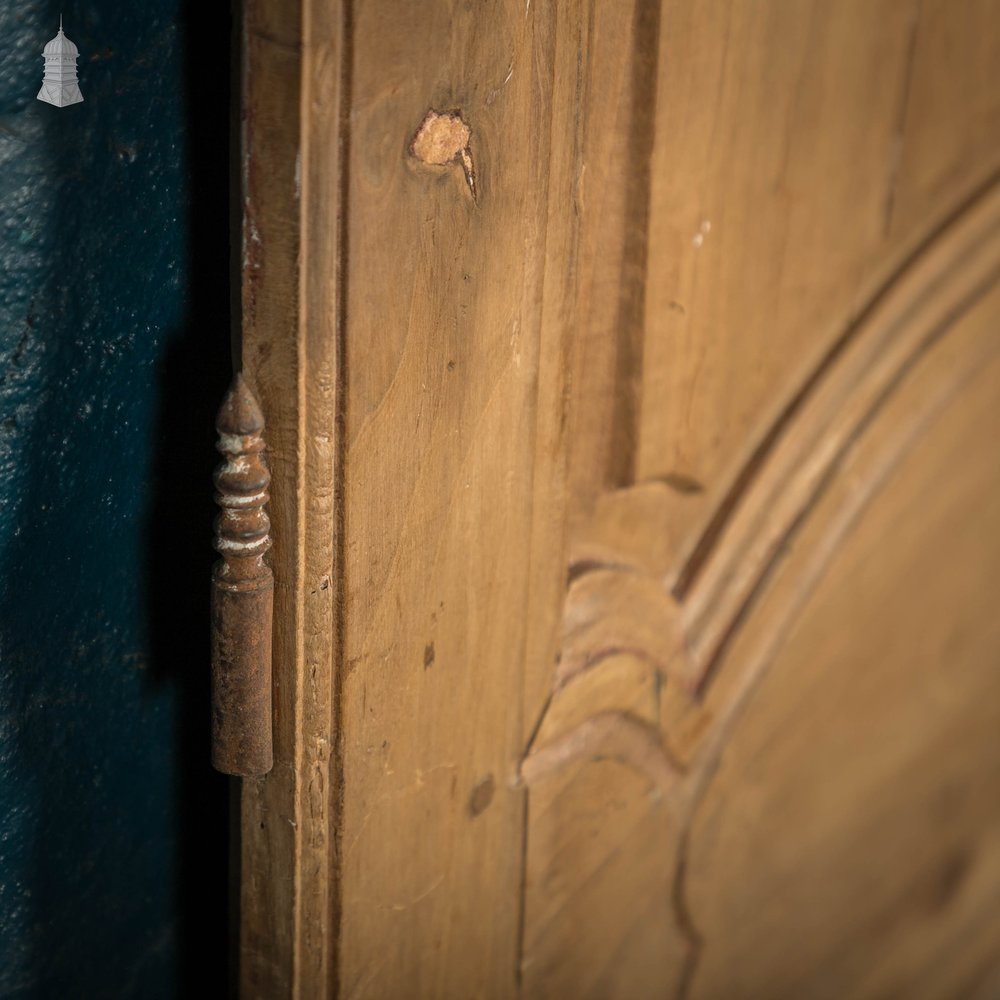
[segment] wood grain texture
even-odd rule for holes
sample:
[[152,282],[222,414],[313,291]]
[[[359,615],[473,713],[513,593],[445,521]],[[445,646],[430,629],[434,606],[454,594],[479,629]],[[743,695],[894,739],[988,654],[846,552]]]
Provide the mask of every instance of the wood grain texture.
[[338,896],[335,877],[336,829],[332,817],[336,803],[334,661],[339,644],[335,501],[338,461],[339,260],[342,176],[340,143],[345,55],[344,9],[338,4],[301,4],[287,0],[255,0],[244,5],[243,190],[243,364],[267,415],[272,473],[271,504],[275,543],[271,561],[275,578],[274,664],[275,768],[267,778],[243,783],[240,994],[250,997],[319,996],[335,992]]
[[269,512],[272,524],[271,568],[275,579],[272,650],[273,748],[274,766],[268,777],[242,782],[239,982],[242,997],[290,997],[296,976],[296,916],[299,849],[295,826],[298,788],[297,747],[299,727],[297,637],[300,620],[296,583],[300,578],[297,536],[301,529],[298,507],[299,408],[295,374],[299,365],[298,328],[298,222],[293,190],[298,127],[300,17],[298,4],[292,0],[265,0],[244,3],[242,69],[242,329],[241,348],[243,371],[262,407],[268,429],[271,478]]
[[[968,35],[927,42],[937,55],[915,56],[920,8],[888,4],[784,7],[665,4],[650,223],[649,271],[636,486],[609,492],[572,529],[561,655],[550,698],[524,759],[529,785],[528,870],[560,903],[578,938],[592,933],[627,950],[630,924],[614,911],[619,899],[613,880],[595,895],[587,872],[617,868],[623,846],[606,833],[600,863],[573,837],[622,808],[651,819],[661,807],[636,803],[664,784],[643,754],[612,749],[630,725],[629,697],[642,676],[622,675],[618,657],[635,655],[659,681],[657,726],[681,777],[671,785],[662,853],[633,854],[619,884],[645,869],[650,895],[632,899],[638,912],[654,904],[665,855],[673,855],[672,918],[660,946],[674,958],[649,993],[618,991],[602,963],[603,949],[573,949],[539,889],[528,891],[524,984],[530,995],[589,995],[637,995],[741,993],[739,963],[710,958],[709,939],[684,891],[683,876],[698,836],[687,825],[738,719],[754,713],[753,694],[806,600],[905,454],[919,451],[926,466],[943,460],[919,445],[944,406],[964,409],[960,390],[992,350],[985,331],[963,357],[964,374],[952,377],[937,342],[956,336],[958,318],[992,288],[996,271],[995,144],[974,125],[996,101],[981,80],[997,72],[988,41]],[[945,956],[963,919],[943,916],[915,947],[901,931],[892,960],[897,980],[914,989],[923,946]],[[972,62],[959,76],[969,88],[969,108],[926,101],[912,108],[908,93],[967,48]],[[588,750],[598,772],[614,757],[643,779],[611,807],[596,790],[574,796]],[[759,994],[782,982],[776,963],[804,912],[771,908],[788,925],[769,950],[760,942]],[[735,943],[739,920],[751,921],[708,864],[702,876]],[[990,685],[990,637],[969,620],[972,684]],[[825,508],[804,544],[805,574],[781,582],[791,534]],[[866,476],[851,465],[859,434],[891,439]],[[958,20],[964,32],[991,37],[987,12],[970,4]],[[802,965],[806,995],[823,995],[822,955]],[[901,143],[902,130],[951,138],[933,153]],[[975,970],[958,961],[954,978],[933,977],[938,987],[991,971],[980,947]],[[861,860],[865,846],[845,833],[836,850]],[[866,953],[855,938],[856,964],[878,968],[878,944]],[[832,948],[842,930],[817,918],[817,935]],[[898,879],[912,878],[921,861],[901,852]],[[736,227],[734,242],[713,243],[723,218]],[[901,787],[920,779],[897,759]],[[813,476],[827,506],[817,509],[808,483]],[[892,18],[899,18],[899,36],[878,40]],[[778,586],[782,596],[762,608],[760,594]],[[922,388],[895,395],[924,370]],[[674,595],[656,612],[655,587]],[[995,900],[995,880],[987,875],[982,897]],[[920,748],[920,724],[910,718],[912,746]],[[958,782],[963,768],[956,750],[950,774]],[[979,737],[979,753],[995,755],[996,747]],[[879,625],[890,636],[906,616]],[[605,730],[614,716],[622,725],[614,739]],[[708,677],[703,699],[689,695]],[[995,411],[980,418],[997,427]],[[976,934],[996,933],[989,921]]]
[[[667,4],[663,15],[657,129],[652,177],[650,271],[658,277],[647,300],[642,431],[638,472],[644,480],[677,471],[702,484],[713,483],[780,381],[798,361],[796,336],[813,350],[814,328],[827,320],[832,304],[848,301],[865,263],[865,251],[882,236],[874,218],[882,199],[871,183],[888,160],[897,66],[905,57],[906,4],[746,4],[723,2]],[[804,248],[823,245],[821,266]],[[679,516],[708,502],[695,496]],[[822,184],[823,197],[812,196]]]
[[[995,289],[956,323],[950,335],[925,356],[854,454],[789,555],[792,576],[826,550],[827,567],[801,599],[803,579],[775,584],[730,656],[751,666],[769,648],[773,658],[748,710],[734,731],[689,834],[687,904],[703,945],[690,995],[709,997],[736,989],[813,996],[967,996],[997,971],[999,817],[987,788],[996,782],[999,631],[990,608],[997,592],[996,528],[1000,501],[995,453],[1000,371],[996,330],[1000,293]],[[858,483],[875,474],[884,484],[854,528],[835,545],[821,537],[849,512]],[[775,643],[773,619],[796,602],[802,609]],[[795,950],[777,944],[801,938]]]
[[[522,734],[521,700],[532,512],[532,473],[546,215],[548,108],[543,96],[550,81],[555,11],[513,0],[483,8],[450,2],[396,7],[392,18],[378,5],[358,7],[355,20],[347,306],[345,516],[345,634],[343,694],[342,992],[346,996],[502,996],[514,993],[520,904],[521,796],[510,784]],[[417,156],[414,139],[430,112],[455,112],[467,128],[475,191],[459,158],[439,165]]]
[[943,0],[914,0],[910,17],[910,52],[901,87],[895,147],[885,209],[886,230],[891,239],[900,238],[921,227],[924,220],[947,212],[958,193],[975,189],[1000,170],[1000,155],[995,138],[1000,127],[1000,100],[996,91],[997,67],[1000,62],[1000,32],[996,29],[997,8],[994,0],[963,0],[959,4]]
[[998,198],[1000,70],[990,3],[898,0],[745,4],[736,0],[470,4],[256,0],[247,7],[244,365],[270,426],[275,617],[275,772],[244,787],[242,977],[245,996],[464,997],[972,994],[996,984],[997,828],[985,790],[996,769],[996,630],[984,596],[995,592],[996,495]]
[[[427,995],[510,995],[519,976],[524,791],[515,785],[520,751],[545,697],[549,666],[558,646],[569,493],[593,504],[616,459],[610,444],[569,463],[567,448],[614,417],[616,376],[599,357],[616,322],[608,363],[633,350],[637,328],[618,299],[624,258],[642,253],[642,193],[613,183],[617,143],[648,143],[651,131],[635,129],[649,85],[647,12],[588,4],[552,10],[512,3],[481,11],[445,2],[410,12],[261,3],[248,7],[243,360],[275,430],[275,568],[280,608],[275,639],[276,767],[273,776],[244,790],[243,988],[246,995],[375,995],[407,986]],[[414,140],[431,112],[457,123],[469,157],[416,156]],[[632,320],[643,269],[634,263],[628,281]],[[570,363],[586,376],[570,394]],[[592,199],[585,208],[582,184],[590,168]],[[402,942],[390,963],[382,943]],[[566,264],[582,255],[584,271]]]
[[[585,951],[595,965],[564,960],[572,950],[550,908],[558,898],[579,939],[607,927],[603,940],[629,947],[633,925],[615,912],[621,886],[645,869],[649,895],[631,896],[637,910],[671,901],[673,918],[661,932],[661,953],[674,956],[649,996],[671,981],[677,995],[728,995],[754,981],[753,990],[823,996],[831,977],[844,977],[836,995],[867,995],[869,979],[908,993],[916,989],[934,960],[943,967],[972,921],[977,944],[934,975],[927,995],[950,991],[995,971],[997,959],[984,942],[995,938],[1000,886],[988,866],[968,916],[939,909],[919,934],[907,932],[914,915],[909,886],[923,884],[924,857],[939,850],[950,865],[950,835],[912,816],[894,828],[880,811],[834,795],[834,780],[847,790],[866,780],[868,796],[891,793],[902,809],[919,808],[932,782],[968,793],[971,759],[991,773],[998,761],[993,708],[958,741],[954,735],[972,704],[956,700],[938,717],[934,703],[914,702],[897,679],[875,693],[866,674],[877,667],[883,676],[904,676],[914,660],[899,631],[920,645],[924,669],[950,675],[951,663],[940,643],[956,644],[963,674],[954,681],[975,702],[996,704],[997,631],[982,609],[997,586],[981,576],[994,560],[959,549],[944,556],[947,539],[963,534],[934,522],[934,510],[960,520],[965,509],[980,533],[995,533],[999,514],[990,445],[1000,420],[997,402],[1000,229],[992,219],[996,189],[933,243],[912,271],[951,263],[959,282],[918,280],[923,303],[897,314],[905,326],[897,340],[924,345],[906,365],[783,538],[782,551],[739,619],[721,670],[681,724],[666,729],[669,750],[655,734],[664,720],[659,690],[684,679],[689,657],[648,648],[624,660],[622,650],[641,642],[656,611],[633,598],[628,608],[618,606],[619,572],[592,568],[569,588],[566,607],[599,620],[564,634],[564,647],[581,666],[558,683],[520,770],[531,791],[528,867],[544,890],[529,892],[526,968],[540,966],[532,991],[550,996],[553,981],[582,996],[603,982],[602,995],[629,995],[609,981],[609,961],[601,950]],[[823,798],[810,822],[817,844],[795,848],[797,871],[812,888],[769,899],[787,870],[787,859],[771,854],[767,874],[755,871],[761,856],[743,849],[721,861],[714,832],[697,825],[706,794],[719,812],[786,779],[802,781],[801,795]],[[802,744],[751,781],[741,773],[730,790],[722,763],[734,752],[744,770],[754,753],[730,750],[734,738],[774,708],[801,742],[812,738],[805,716],[836,741],[870,718],[873,741],[891,731],[895,741],[860,753],[849,765],[820,756],[812,764],[830,775],[807,772]],[[868,700],[832,720],[826,702],[806,706],[793,695],[797,682],[770,680],[803,616],[811,613],[843,657],[869,657],[864,672],[856,659],[842,664],[838,684],[858,683]],[[883,586],[896,588],[883,618],[848,613],[815,597],[818,587],[860,548]],[[622,833],[664,812],[661,849],[630,856],[626,870],[597,897],[589,871],[618,868],[622,846],[605,830],[602,849],[573,839],[594,822],[594,809]],[[868,844],[857,826],[867,824],[893,854],[889,904],[898,907],[898,930],[880,927],[879,897],[859,888],[885,860],[866,873]],[[943,573],[929,589],[926,576],[897,564],[914,559],[917,541],[893,544],[881,508],[895,502],[892,516],[915,527],[925,523],[935,540],[926,559]],[[595,789],[576,795],[587,760],[617,760],[643,779],[631,793],[619,779],[614,807]],[[750,821],[756,837],[797,844],[802,819],[787,818],[780,798],[766,811],[734,818],[736,838]],[[718,950],[687,889],[690,859],[704,837],[713,860],[700,871],[700,890],[712,898],[725,942]],[[816,908],[827,878],[818,843],[834,854],[845,873],[838,919]],[[865,378],[850,379],[850,397],[819,423],[829,435],[868,391]],[[800,963],[788,965],[787,943],[810,918],[815,923],[815,946]],[[776,933],[756,935],[758,906],[740,903],[742,887],[755,879]],[[827,664],[805,648],[785,665],[825,684]],[[698,628],[683,601],[658,615],[663,629]],[[967,837],[995,837],[994,815],[976,811],[967,817]],[[580,602],[573,592],[587,579],[614,599]],[[771,720],[759,729],[764,757],[785,731]],[[921,590],[920,614],[912,621],[904,609],[907,587]],[[914,466],[924,478],[911,493],[896,480]],[[738,949],[744,939],[758,978],[750,978]],[[887,539],[863,541],[870,517]],[[971,235],[974,261],[954,247]],[[880,645],[874,660],[862,650],[867,640]],[[666,857],[675,874],[663,882]],[[935,725],[944,733],[937,743],[929,734]],[[970,293],[953,298],[966,279]],[[882,328],[875,310],[871,330]]]
[[545,153],[548,169],[532,487],[531,550],[524,654],[522,740],[526,744],[551,692],[551,666],[559,655],[567,552],[605,490],[630,478],[634,449],[636,391],[642,340],[642,305],[645,289],[646,215],[656,73],[658,4],[589,2],[558,4],[554,22],[537,24],[552,34],[551,77],[539,92],[550,121]]

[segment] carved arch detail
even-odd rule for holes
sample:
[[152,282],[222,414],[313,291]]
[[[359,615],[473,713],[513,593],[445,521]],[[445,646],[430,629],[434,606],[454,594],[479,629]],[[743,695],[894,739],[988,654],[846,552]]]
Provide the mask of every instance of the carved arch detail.
[[[584,539],[572,556],[564,605],[561,653],[554,680],[553,698],[559,698],[581,676],[615,654],[628,653],[645,661],[652,673],[701,697],[791,538],[814,511],[851,452],[919,362],[1000,279],[1000,182],[995,178],[933,232],[880,289],[786,403],[774,425],[768,428],[732,476],[715,507],[675,565],[666,567],[658,557],[656,537],[643,537],[643,529],[662,529],[667,488],[650,482],[626,488],[607,498],[611,510],[594,539]],[[835,521],[852,522],[885,480],[885,469],[895,465],[947,400],[928,397],[923,415],[916,413],[889,448],[894,450],[855,492],[856,513],[841,512]],[[970,359],[964,376],[955,373],[941,392],[946,396],[983,361],[977,354]],[[808,572],[820,574],[834,551],[825,545],[823,565]],[[534,739],[524,758],[542,750]],[[839,538],[847,527],[830,528]],[[615,532],[623,541],[616,550]]]
[[[564,601],[561,650],[550,695],[517,772],[528,791],[541,782],[570,781],[588,761],[614,759],[644,777],[662,814],[664,864],[672,871],[669,903],[675,923],[664,948],[678,958],[671,974],[676,995],[686,995],[703,945],[685,898],[686,856],[695,817],[716,772],[720,756],[790,630],[850,533],[902,462],[973,379],[1000,355],[1000,338],[981,325],[961,323],[1000,286],[1000,182],[994,179],[924,240],[790,396],[777,421],[763,433],[734,474],[695,538],[672,564],[659,535],[669,529],[670,490],[662,483],[644,483],[605,495],[592,534],[579,541],[571,554]],[[615,683],[601,684],[601,678],[625,667],[652,688],[675,683],[694,700],[703,700],[722,669],[731,672],[694,749],[685,759],[674,753],[658,717],[636,715]],[[783,587],[778,609],[728,663],[727,654],[779,578]],[[799,537],[804,541],[791,559],[788,554]]]

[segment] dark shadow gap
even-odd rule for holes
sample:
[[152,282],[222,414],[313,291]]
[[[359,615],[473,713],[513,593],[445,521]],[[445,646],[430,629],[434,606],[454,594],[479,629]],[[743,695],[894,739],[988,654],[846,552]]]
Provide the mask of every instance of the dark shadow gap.
[[175,766],[177,996],[230,995],[232,955],[229,810],[230,781],[210,768],[209,580],[215,556],[211,546],[211,526],[215,513],[211,475],[218,458],[214,448],[216,412],[231,377],[230,221],[232,180],[230,153],[232,86],[233,17],[228,7],[182,0],[179,21],[185,126],[187,265],[189,275],[184,322],[162,357],[158,372],[158,404],[145,559],[152,680],[172,686],[176,695]]

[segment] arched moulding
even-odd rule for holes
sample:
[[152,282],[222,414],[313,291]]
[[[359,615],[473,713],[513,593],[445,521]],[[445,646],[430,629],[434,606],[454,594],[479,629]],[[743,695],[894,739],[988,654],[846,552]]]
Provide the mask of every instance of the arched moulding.
[[[567,698],[582,678],[623,654],[642,660],[652,676],[699,695],[790,539],[812,513],[851,452],[922,359],[1000,279],[1000,183],[990,183],[936,229],[875,293],[858,318],[803,380],[730,481],[716,508],[674,571],[662,572],[657,538],[645,550],[631,512],[640,511],[643,526],[663,528],[672,498],[662,485],[644,484],[611,493],[596,523],[594,541],[575,544],[564,608],[562,642],[551,699],[535,731],[542,731],[555,698]],[[859,485],[846,509],[854,509],[875,488],[877,477]],[[755,682],[737,683],[733,705],[743,700],[742,690]],[[915,419],[904,435],[909,442],[922,425]],[[816,555],[824,566],[833,550]],[[524,752],[538,752],[535,743]]]
[[596,759],[615,760],[644,776],[650,789],[665,795],[672,792],[684,769],[663,740],[659,725],[662,672],[644,656],[621,652],[612,655],[601,662],[600,668],[576,674],[563,686],[555,689],[521,760],[517,777],[519,782],[529,786],[574,764]]
[[[579,672],[554,694],[520,768],[520,779],[531,789],[529,835],[548,845],[554,825],[587,824],[593,811],[584,795],[573,798],[573,781],[584,781],[588,762],[612,760],[644,777],[646,786],[621,797],[638,815],[640,799],[651,823],[658,821],[659,841],[640,857],[660,860],[673,873],[657,888],[644,890],[657,900],[669,899],[671,918],[659,930],[663,950],[672,953],[670,968],[679,982],[673,995],[683,995],[697,967],[706,940],[687,898],[686,875],[694,818],[716,773],[723,751],[800,615],[854,530],[909,457],[917,456],[940,422],[974,388],[983,403],[983,377],[996,386],[1000,370],[1000,342],[992,322],[1000,313],[1000,282],[994,281],[953,315],[949,324],[899,381],[898,388],[851,443],[835,474],[802,520],[799,541],[769,579],[752,608],[739,648],[732,651],[733,675],[709,694],[711,721],[692,755],[679,764],[668,749],[655,717],[642,699],[625,694],[630,687],[638,688],[649,662],[635,658],[633,670],[625,670],[626,655],[609,656],[593,669]],[[605,770],[603,780],[607,786],[618,780]],[[534,805],[536,793],[546,796],[537,809]]]
[[688,656],[674,661],[673,671],[692,692],[701,690],[790,536],[807,516],[837,472],[850,448],[864,433],[922,356],[995,284],[1000,274],[1000,184],[992,183],[932,236],[880,292],[785,406],[781,417],[735,475],[718,511],[710,517],[676,572],[663,580],[680,606],[678,629],[684,636]]
[[602,568],[623,568],[662,579],[672,567],[672,554],[676,540],[672,535],[672,515],[678,502],[683,502],[685,494],[700,491],[696,483],[653,480],[635,485],[606,492],[599,496],[584,529],[571,540],[569,556],[569,582],[591,570]]
[[645,776],[662,795],[675,786],[681,769],[661,740],[658,724],[659,690],[677,658],[685,656],[682,637],[674,626],[678,619],[676,603],[659,579],[624,564],[590,567],[570,580],[564,604],[562,638],[553,691],[519,766],[518,779],[528,786],[572,763],[596,759],[614,759]]
[[599,568],[587,572],[570,583],[564,603],[561,654],[556,670],[556,687],[563,687],[578,675],[597,666],[609,656],[627,652],[648,661],[651,666],[665,675],[675,672],[674,662],[684,656],[683,638],[677,628],[679,615],[675,600],[658,579],[629,569]]
[[519,779],[529,786],[572,763],[597,759],[615,759],[647,777],[651,785],[663,796],[671,794],[682,772],[663,746],[656,726],[627,712],[607,711],[591,715],[573,728],[528,753],[521,762]]
[[[584,897],[586,880],[547,890],[548,865],[557,866],[561,848],[589,836],[594,788],[629,788],[615,797],[635,818],[635,829],[654,829],[658,839],[635,849],[615,843],[596,855],[596,870],[627,849],[648,862],[643,894],[665,908],[657,942],[678,982],[674,995],[682,995],[698,968],[705,945],[686,880],[695,820],[732,736],[765,689],[761,684],[839,554],[849,550],[853,533],[910,459],[937,465],[943,453],[933,451],[934,431],[974,391],[981,404],[985,398],[982,377],[997,382],[1000,348],[994,321],[1000,314],[1000,196],[991,188],[931,241],[866,312],[839,354],[810,379],[793,420],[781,427],[752,475],[742,475],[743,489],[685,592],[670,593],[675,577],[655,576],[624,557],[612,565],[587,565],[567,586],[560,676],[519,767],[519,779],[530,791],[527,807],[527,884],[535,887],[528,911],[525,955],[543,954],[544,916],[562,898],[586,898],[595,914],[616,894],[605,887]],[[725,654],[725,677],[703,693],[706,723],[693,745],[675,756],[672,734],[665,734],[646,686],[677,681],[696,690]],[[725,601],[727,574],[737,600]],[[641,778],[607,766],[611,760]]]
[[[688,800],[696,804],[733,730],[817,587],[863,517],[892,479],[901,465],[917,451],[950,409],[961,403],[978,378],[989,376],[996,380],[1000,356],[1000,339],[996,336],[993,317],[1000,317],[1000,273],[985,301],[977,297],[969,303],[969,310],[980,304],[991,322],[949,325],[951,336],[938,338],[938,351],[929,351],[863,434],[851,444],[845,460],[795,530],[799,533],[786,561],[774,571],[751,605],[740,639],[741,647],[733,652],[734,672],[722,695],[712,707],[713,721],[688,764]],[[1000,401],[993,409],[993,419],[1000,417]],[[958,321],[966,315],[964,310],[953,318]]]
[[[756,594],[725,657],[725,676],[706,691],[706,705],[712,720],[686,763],[684,774],[672,797],[680,846],[675,862],[674,896],[694,944],[685,981],[690,982],[703,947],[714,935],[700,923],[696,898],[691,900],[688,885],[692,844],[699,842],[698,818],[713,815],[707,800],[723,759],[738,759],[745,745],[732,742],[757,701],[765,703],[781,688],[761,684],[782,657],[795,670],[810,667],[800,659],[803,648],[811,658],[810,644],[798,642],[799,658],[791,662],[785,653],[802,619],[829,614],[826,604],[813,600],[839,566],[868,564],[890,587],[900,580],[901,567],[908,564],[897,543],[880,552],[880,536],[873,547],[870,523],[865,542],[863,521],[870,516],[876,524],[885,523],[886,508],[878,509],[889,495],[890,511],[916,507],[910,525],[925,523],[920,505],[928,500],[917,490],[908,490],[915,468],[923,474],[919,482],[931,484],[929,502],[936,509],[960,510],[983,480],[961,476],[961,467],[983,466],[994,458],[982,429],[996,426],[1000,413],[1000,339],[995,335],[1000,312],[1000,275],[951,317],[948,326],[906,374],[884,405],[848,448],[843,460],[794,530],[796,539]],[[959,456],[957,429],[975,424],[981,429],[970,451]],[[863,685],[872,666],[860,659],[848,676]],[[849,640],[840,650],[854,651],[851,617],[838,619]],[[936,671],[944,684],[956,665],[942,656]],[[900,622],[898,615],[882,634],[890,649]],[[853,578],[841,575],[837,587],[853,590]],[[942,620],[949,623],[952,616],[948,603],[940,604]],[[849,714],[834,713],[834,717],[851,723]],[[906,741],[921,742],[911,729]],[[931,714],[948,707],[936,703]],[[722,788],[733,791],[731,778]],[[988,659],[979,664],[989,673]],[[911,586],[923,587],[918,576]]]

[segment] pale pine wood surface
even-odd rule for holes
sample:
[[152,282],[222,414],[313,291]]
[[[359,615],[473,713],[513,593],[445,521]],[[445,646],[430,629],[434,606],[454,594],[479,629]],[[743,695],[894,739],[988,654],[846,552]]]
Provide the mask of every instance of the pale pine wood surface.
[[[1000,619],[993,613],[998,587],[996,523],[1000,512],[1000,463],[996,462],[1000,361],[996,329],[1000,292],[995,290],[927,358],[847,464],[843,480],[812,517],[820,524],[846,507],[850,480],[871,476],[901,425],[937,408],[924,433],[911,442],[852,534],[846,537],[775,657],[730,742],[689,835],[687,904],[703,940],[703,959],[690,995],[708,997],[738,991],[750,995],[939,997],[971,995],[997,967],[1000,806],[993,791],[1000,776],[1000,674],[997,669]],[[815,553],[819,524],[794,542],[787,573]],[[732,650],[736,663],[763,631],[758,626]],[[780,590],[766,598],[758,613],[766,621],[772,601],[789,600]]]
[[[736,0],[469,4],[255,0],[248,8],[243,362],[266,410],[273,477],[276,770],[243,790],[241,985],[248,997],[988,996],[997,982],[1000,817],[988,792],[1000,766],[995,595],[998,552],[996,297],[1000,9],[988,0],[898,0],[745,4]],[[458,116],[469,146],[445,164],[424,162],[412,142],[430,112]]]

